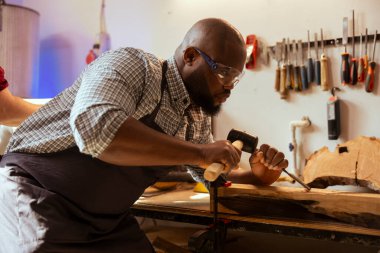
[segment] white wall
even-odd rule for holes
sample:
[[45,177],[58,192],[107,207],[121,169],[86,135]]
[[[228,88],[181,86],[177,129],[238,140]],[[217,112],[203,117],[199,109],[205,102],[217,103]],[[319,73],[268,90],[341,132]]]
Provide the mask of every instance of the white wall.
[[[376,28],[380,31],[380,20],[378,12],[380,8],[380,1],[376,0],[322,0],[316,1],[294,0],[233,0],[106,0],[107,25],[111,38],[113,48],[128,46],[141,48],[162,57],[170,57],[186,32],[197,20],[208,17],[218,17],[226,19],[236,26],[244,35],[255,34],[271,45],[285,37],[306,40],[308,28],[313,34],[323,28],[325,40],[342,36],[342,18],[347,15],[351,21],[351,11],[355,8],[356,18],[356,31],[363,32],[366,26],[372,34]],[[373,94],[366,93],[361,84],[356,87],[341,87],[339,76],[340,60],[342,48],[330,48],[326,51],[331,60],[332,83],[344,90],[338,94],[342,101],[342,135],[338,141],[328,141],[327,134],[326,103],[330,93],[324,92],[315,86],[305,93],[292,93],[287,101],[281,100],[273,88],[275,65],[273,60],[269,66],[261,66],[259,70],[247,72],[244,78],[234,91],[231,97],[216,120],[216,139],[224,139],[231,128],[237,128],[258,136],[261,143],[266,142],[285,152],[290,162],[290,171],[293,166],[292,156],[288,149],[290,138],[289,121],[298,120],[303,116],[309,116],[312,122],[312,127],[297,132],[301,155],[299,163],[303,163],[304,158],[323,146],[328,146],[331,150],[339,143],[363,135],[380,137],[380,118],[378,110],[380,104],[379,73],[376,74],[376,87]],[[41,16],[41,46],[42,62],[40,70],[57,73],[51,77],[40,74],[41,86],[58,92],[72,83],[85,65],[84,59],[93,42],[99,27],[99,12],[100,0],[53,0],[24,0],[19,2],[40,12]],[[376,52],[376,60],[380,62],[380,44]]]

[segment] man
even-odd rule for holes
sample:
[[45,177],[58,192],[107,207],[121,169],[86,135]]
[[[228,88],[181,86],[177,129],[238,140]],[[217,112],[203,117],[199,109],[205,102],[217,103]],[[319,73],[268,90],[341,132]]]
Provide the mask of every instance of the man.
[[[210,116],[217,113],[221,104],[227,100],[234,85],[239,80],[244,66],[246,55],[244,40],[239,32],[227,22],[219,19],[206,19],[198,22],[190,29],[173,57],[165,61],[143,51],[131,48],[125,48],[105,53],[87,67],[74,84],[42,107],[24,122],[13,135],[8,150],[0,165],[0,196],[6,204],[0,207],[0,222],[2,226],[0,241],[0,252],[13,252],[154,252],[153,248],[130,213],[130,208],[147,187],[170,171],[172,165],[190,165],[189,171],[201,180],[203,169],[215,162],[224,164],[227,170],[236,168],[242,154],[227,141],[212,142]],[[252,171],[232,170],[230,176],[233,180],[247,183],[270,184],[278,178],[282,168],[287,167],[287,161],[282,153],[271,148],[273,156],[269,157],[258,151],[251,157]]]

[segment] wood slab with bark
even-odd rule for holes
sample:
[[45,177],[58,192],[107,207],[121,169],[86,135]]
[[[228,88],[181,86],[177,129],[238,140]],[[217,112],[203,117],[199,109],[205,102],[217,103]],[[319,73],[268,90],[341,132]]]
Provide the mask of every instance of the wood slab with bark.
[[305,183],[312,187],[323,188],[334,185],[356,185],[370,188],[375,191],[380,192],[380,139],[372,137],[366,137],[362,136],[355,139],[339,145],[336,148],[334,152],[330,152],[327,147],[324,147],[314,153],[307,159],[307,163],[303,172],[303,178]]
[[[222,213],[237,214],[246,216],[267,217],[278,217],[299,220],[328,221],[335,222],[341,221],[369,228],[373,228],[380,229],[380,194],[374,193],[367,193],[347,192],[323,189],[318,189],[312,188],[310,192],[306,192],[304,188],[294,187],[256,186],[244,184],[233,184],[229,187],[220,187],[218,190],[218,211]],[[212,205],[213,200],[209,201]],[[214,195],[211,195],[212,200]],[[214,206],[211,206],[212,211]]]

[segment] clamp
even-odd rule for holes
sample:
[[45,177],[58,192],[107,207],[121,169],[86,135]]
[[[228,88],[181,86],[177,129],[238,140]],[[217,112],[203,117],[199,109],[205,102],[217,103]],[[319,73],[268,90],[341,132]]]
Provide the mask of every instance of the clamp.
[[224,219],[218,219],[218,187],[227,187],[231,186],[231,182],[220,176],[216,180],[210,183],[210,189],[213,193],[213,223],[208,228],[198,231],[192,235],[189,239],[188,243],[188,247],[191,252],[198,253],[220,253],[224,247],[226,240],[228,223],[231,221]]

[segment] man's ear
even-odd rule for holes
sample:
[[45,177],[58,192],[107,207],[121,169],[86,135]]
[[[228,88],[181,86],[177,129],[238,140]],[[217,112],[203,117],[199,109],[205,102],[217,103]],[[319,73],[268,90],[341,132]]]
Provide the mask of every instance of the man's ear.
[[199,54],[198,53],[193,47],[190,47],[188,48],[184,51],[183,58],[185,65],[187,65],[191,66]]

